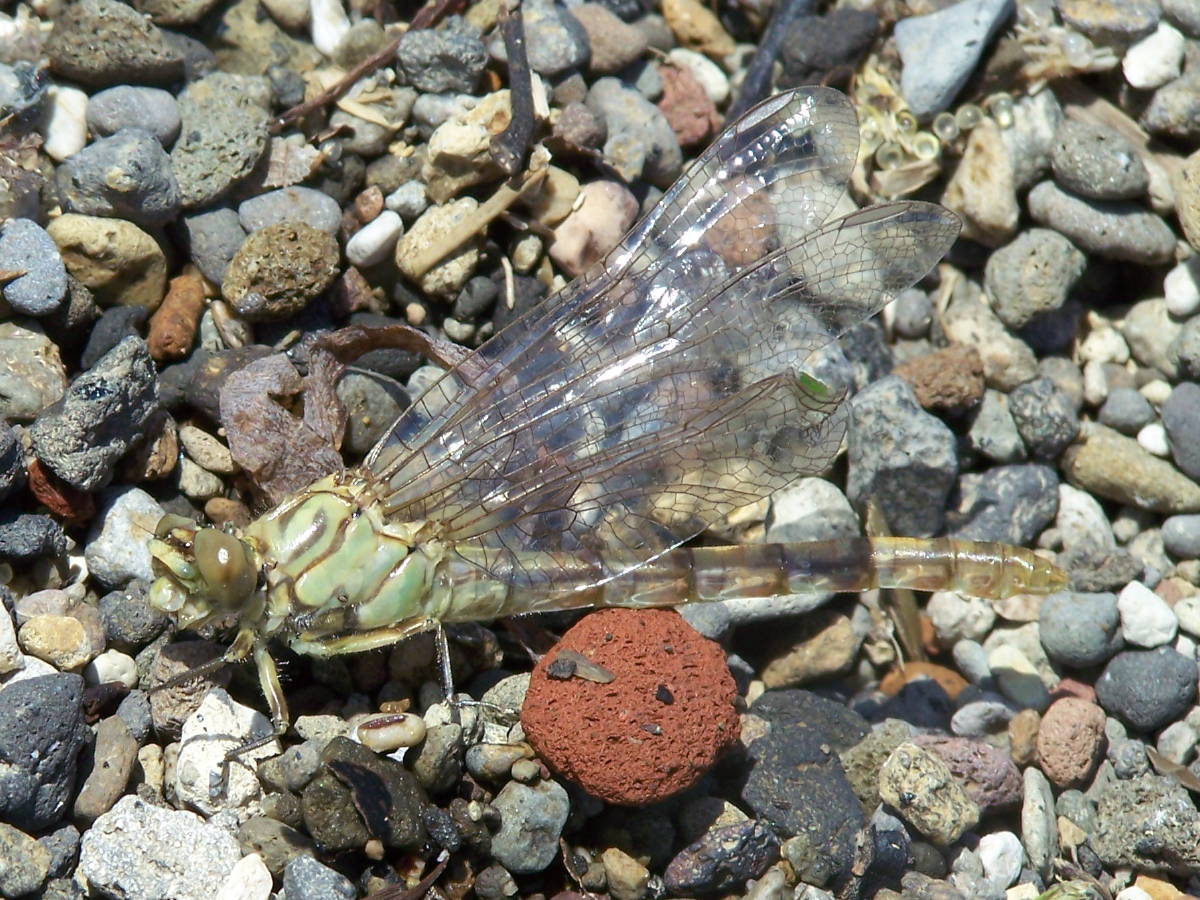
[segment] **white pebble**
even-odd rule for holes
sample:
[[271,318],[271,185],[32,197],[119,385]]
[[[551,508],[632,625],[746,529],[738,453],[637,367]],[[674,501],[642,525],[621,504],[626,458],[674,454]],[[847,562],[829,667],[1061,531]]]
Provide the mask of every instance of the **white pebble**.
[[85,92],[76,88],[53,84],[49,89],[47,109],[43,122],[43,149],[55,162],[60,162],[83,149],[87,142],[86,108],[88,97]]
[[351,738],[378,752],[389,752],[397,749],[415,746],[423,741],[427,732],[426,724],[422,717],[413,713],[399,714],[370,714],[355,725],[351,733]]
[[412,222],[428,207],[428,200],[424,184],[416,180],[412,180],[402,184],[384,199],[387,209],[397,212],[404,220]]
[[314,46],[325,56],[331,56],[346,33],[350,30],[351,24],[340,0],[311,0],[310,6],[311,14],[311,35]]
[[710,101],[719,106],[728,99],[730,92],[729,79],[717,64],[698,52],[682,48],[675,48],[667,54],[668,61],[682,69],[686,69],[700,84]]
[[990,886],[1004,889],[1015,883],[1019,875],[1024,858],[1024,850],[1019,838],[1011,831],[1001,831],[988,834],[980,838],[977,852],[987,880]]
[[1094,361],[1105,363],[1110,362],[1120,364],[1126,363],[1130,356],[1129,348],[1124,338],[1115,328],[1105,326],[1091,330],[1079,347],[1079,357],[1084,363]]
[[1126,81],[1133,87],[1142,90],[1157,88],[1178,77],[1185,50],[1185,40],[1180,32],[1164,21],[1160,23],[1154,32],[1132,45],[1126,53],[1122,65]]
[[1097,407],[1101,406],[1107,397],[1109,390],[1107,373],[1104,368],[1104,364],[1097,361],[1085,362],[1083,368],[1083,379],[1084,399],[1089,405]]
[[1173,389],[1171,384],[1162,379],[1155,379],[1148,382],[1141,387],[1139,391],[1147,401],[1157,408],[1162,406],[1169,397]]
[[1181,318],[1187,318],[1200,308],[1200,256],[1194,256],[1177,265],[1164,278],[1164,290],[1166,307],[1172,315]]
[[1115,549],[1116,541],[1108,518],[1100,504],[1090,493],[1077,489],[1063,482],[1058,488],[1059,505],[1056,520],[1056,525],[1062,536],[1063,545],[1067,547],[1085,546]]
[[1145,648],[1152,648],[1169,644],[1175,637],[1179,622],[1170,606],[1160,597],[1140,582],[1134,581],[1124,587],[1118,596],[1118,609],[1122,624],[1122,635],[1128,643]]
[[1137,441],[1142,447],[1150,453],[1161,458],[1166,458],[1170,456],[1170,448],[1164,426],[1156,421],[1145,426],[1138,432]]
[[130,689],[136,688],[138,681],[137,665],[132,657],[119,651],[110,649],[100,654],[87,665],[84,671],[84,676],[87,682],[95,685],[113,682],[119,683]]
[[373,220],[364,226],[351,237],[345,247],[347,259],[355,266],[370,266],[383,261],[391,254],[403,231],[403,224],[399,214],[389,209],[385,209]]
[[1152,896],[1142,888],[1134,886],[1130,886],[1122,890],[1116,895],[1115,900],[1153,900]]
[[218,889],[216,895],[216,900],[269,900],[273,886],[273,878],[262,857],[255,852],[242,858],[235,864]]

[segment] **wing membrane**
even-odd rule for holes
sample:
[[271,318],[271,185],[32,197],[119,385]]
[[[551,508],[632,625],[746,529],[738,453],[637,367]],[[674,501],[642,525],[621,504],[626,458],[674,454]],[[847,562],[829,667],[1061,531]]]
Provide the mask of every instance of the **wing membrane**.
[[858,144],[853,112],[842,94],[812,87],[775,98],[729,128],[604,262],[489,341],[417,400],[368,458],[390,517],[435,522],[443,539],[493,551],[497,560],[519,550],[601,550],[615,545],[650,556],[684,541],[730,510],[826,467],[836,453],[845,427],[838,398],[798,372],[809,354],[846,328],[877,312],[892,295],[920,278],[947,249],[957,232],[957,221],[942,208],[914,202],[876,207],[824,224],[844,189]]

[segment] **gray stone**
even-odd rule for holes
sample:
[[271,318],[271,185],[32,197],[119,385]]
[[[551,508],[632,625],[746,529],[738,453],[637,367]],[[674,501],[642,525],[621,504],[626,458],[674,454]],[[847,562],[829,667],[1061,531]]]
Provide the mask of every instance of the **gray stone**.
[[182,229],[187,239],[187,248],[192,261],[206,278],[220,286],[230,261],[245,240],[246,234],[240,223],[238,213],[226,206],[206,212],[182,216]]
[[88,739],[88,730],[82,716],[83,679],[75,674],[55,674],[34,677],[0,686],[0,819],[24,830],[42,831],[56,824],[68,813],[70,801],[74,794],[78,757]]
[[1096,829],[1091,834],[1090,842],[1106,868],[1127,867],[1144,872],[1169,873],[1186,877],[1200,867],[1200,814],[1186,789],[1176,779],[1153,774],[1143,774],[1127,780],[1113,780],[1097,797]]
[[1160,411],[1174,460],[1184,473],[1194,479],[1200,477],[1200,385],[1193,382],[1184,382],[1175,387]]
[[57,312],[66,298],[68,285],[66,269],[57,246],[47,232],[33,220],[18,218],[7,221],[0,233],[0,270],[26,273],[3,284],[3,298],[16,312],[34,316],[44,316]]
[[0,896],[13,898],[30,895],[42,887],[48,876],[50,867],[50,852],[31,836],[7,824],[0,822]]
[[985,268],[985,287],[997,316],[1011,329],[1020,329],[1040,315],[1060,309],[1084,270],[1087,258],[1069,240],[1057,232],[1044,229],[1034,228],[1022,232],[1014,241],[992,253]]
[[1125,46],[1148,34],[1154,30],[1161,16],[1160,0],[1121,0],[1115,3],[1110,0],[1057,0],[1055,7],[1066,24],[1101,43]]
[[518,874],[539,872],[548,867],[557,857],[560,837],[570,811],[569,798],[564,788],[553,780],[540,780],[529,786],[513,781],[508,782],[495,797],[493,804],[500,815],[500,828],[492,837],[491,852],[495,859],[509,871]]
[[474,92],[489,59],[479,31],[458,16],[450,16],[439,29],[412,29],[403,36],[397,49],[398,66],[409,84],[424,93]]
[[1063,187],[1077,195],[1099,200],[1116,200],[1137,198],[1144,195],[1149,185],[1149,174],[1134,145],[1118,132],[1097,124],[1066,120],[1059,129],[1051,159],[1055,180]]
[[1122,332],[1135,359],[1143,365],[1156,369],[1173,382],[1178,373],[1178,361],[1171,349],[1181,332],[1181,326],[1170,314],[1164,298],[1153,298],[1135,303],[1126,315]]
[[1064,591],[1051,595],[1043,600],[1039,614],[1039,631],[1041,642],[1048,656],[1057,663],[1075,668],[1087,668],[1104,663],[1122,648],[1123,641],[1116,595],[1111,593],[1080,593]]
[[353,900],[359,895],[353,883],[343,875],[321,863],[312,856],[303,855],[297,857],[287,864],[283,876],[283,887],[289,900]]
[[941,421],[920,408],[908,383],[896,376],[889,376],[869,386],[851,400],[848,439],[848,497],[860,508],[872,500],[877,503],[895,534],[926,536],[940,531],[947,497],[954,484],[958,469],[954,435]]
[[1141,124],[1153,134],[1185,142],[1194,142],[1200,135],[1200,73],[1191,72],[1172,81],[1157,90],[1141,117]]
[[124,128],[135,127],[150,132],[163,147],[170,147],[180,133],[180,118],[174,95],[162,89],[132,85],[119,85],[93,94],[88,100],[86,114],[88,126],[92,133],[101,137],[113,135]]
[[105,486],[113,476],[117,462],[142,434],[142,430],[157,405],[155,388],[156,371],[144,341],[130,337],[113,349],[90,370],[77,378],[60,401],[42,412],[29,430],[34,449],[40,459],[71,485],[86,492]]
[[1162,527],[1162,536],[1165,548],[1174,556],[1181,559],[1200,559],[1200,514],[1173,516],[1165,520]]
[[1034,220],[1065,235],[1080,249],[1105,258],[1148,265],[1160,265],[1172,260],[1175,244],[1174,233],[1161,217],[1130,201],[1105,201],[1091,200],[1068,193],[1052,182],[1042,182],[1032,189],[1028,197],[1028,207]]
[[249,234],[270,226],[289,221],[300,221],[328,234],[336,234],[341,224],[341,210],[337,201],[324,192],[304,186],[293,186],[259,194],[241,203],[238,208],[238,218],[242,228]]
[[161,226],[177,217],[180,206],[180,190],[171,166],[171,160],[156,137],[146,130],[135,127],[122,129],[112,136],[99,139],[64,161],[56,171],[58,191],[66,211],[88,215],[122,218],[144,227]]
[[1154,420],[1155,414],[1152,406],[1139,391],[1129,387],[1117,387],[1110,391],[1099,411],[1098,418],[1102,424],[1128,435],[1136,435],[1140,429]]
[[151,582],[154,577],[146,535],[151,535],[165,511],[148,493],[136,487],[127,487],[114,490],[104,497],[101,510],[95,519],[84,550],[90,573],[104,585],[111,588],[120,587],[135,578]]
[[1040,377],[1021,386],[1011,392],[1009,399],[1011,412],[1018,431],[1033,457],[1046,460],[1053,460],[1073,441],[1079,432],[1080,424],[1078,413],[1070,398],[1048,377]]
[[213,204],[231,191],[236,184],[250,174],[266,150],[268,140],[270,87],[264,78],[224,73],[215,73],[189,84],[179,96],[178,102],[182,128],[181,135],[170,153],[172,167],[179,185],[183,208],[193,210]]
[[165,896],[183,900],[209,900],[214,894],[214,887],[223,882],[242,855],[237,841],[226,829],[206,822],[194,813],[154,806],[134,796],[126,796],[97,820],[83,836],[78,871],[94,889],[106,896],[122,897],[126,900],[160,900]]
[[655,186],[666,189],[682,172],[682,152],[675,134],[663,113],[640,94],[613,77],[598,79],[592,86],[587,97],[587,106],[607,122],[608,135],[604,147],[604,155],[627,181],[644,178]]
[[115,84],[160,84],[179,80],[184,74],[183,57],[166,40],[163,32],[130,6],[115,0],[82,0],[69,6],[55,19],[54,29],[44,49],[54,71],[88,87],[100,87]]
[[1176,24],[1181,30],[1191,37],[1195,38],[1200,37],[1200,6],[1192,0],[1162,0],[1162,9],[1165,16]]
[[767,521],[767,541],[774,543],[821,540],[858,536],[862,533],[859,520],[849,501],[837,486],[823,478],[804,478],[773,494]]
[[[522,6],[527,55],[530,68],[542,76],[560,75],[583,65],[589,57],[590,47],[586,31],[577,19],[552,0],[526,0]],[[489,43],[488,50],[493,59],[504,62],[507,58],[502,37],[498,31]]]
[[62,362],[57,345],[34,323],[19,325],[13,322],[0,322],[0,358],[6,362],[0,369],[0,416],[10,421],[22,421],[33,419],[62,398],[67,387],[66,370]]
[[1113,657],[1095,684],[1097,700],[1104,710],[1139,732],[1153,732],[1181,717],[1195,701],[1197,688],[1197,664],[1195,660],[1169,648],[1162,647],[1151,650],[1125,650]]
[[990,39],[1011,17],[1015,8],[1014,0],[964,0],[929,15],[905,17],[895,24],[896,45],[902,59],[901,91],[913,113],[924,120],[949,106],[970,77]]
[[1058,476],[1050,466],[1028,464],[994,467],[982,473],[972,473],[960,477],[955,507],[946,519],[953,537],[973,540],[996,541],[1021,545],[1029,544],[1053,521],[1058,509]]
[[997,463],[1004,464],[1019,462],[1027,458],[1027,452],[1012,416],[1007,395],[988,388],[979,406],[976,410],[968,435],[969,444],[972,449]]

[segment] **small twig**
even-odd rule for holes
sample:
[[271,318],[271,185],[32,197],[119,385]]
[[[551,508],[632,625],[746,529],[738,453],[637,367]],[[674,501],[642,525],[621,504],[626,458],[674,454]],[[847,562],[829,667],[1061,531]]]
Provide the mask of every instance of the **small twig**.
[[815,0],[782,0],[775,7],[768,25],[748,66],[739,93],[726,114],[726,121],[735,120],[769,94],[774,61],[779,57],[788,28],[799,16],[811,14],[815,6]]
[[[289,108],[272,123],[271,133],[276,134],[292,123],[301,120],[316,110],[339,99],[361,78],[394,60],[399,44],[405,35],[401,34],[375,53],[354,67],[335,83],[314,97]],[[429,28],[440,20],[458,0],[435,0],[420,9],[414,17],[409,30]]]
[[523,195],[541,182],[547,172],[545,164],[530,170],[519,187],[514,188],[505,183],[488,199],[437,239],[413,254],[405,263],[404,272],[412,279],[419,279],[442,260],[484,229]]
[[531,75],[527,58],[522,14],[519,2],[511,12],[506,5],[501,7],[500,23],[506,50],[509,81],[511,116],[510,123],[502,133],[493,137],[490,143],[490,153],[494,162],[511,177],[515,177],[523,168],[534,128],[534,116]]

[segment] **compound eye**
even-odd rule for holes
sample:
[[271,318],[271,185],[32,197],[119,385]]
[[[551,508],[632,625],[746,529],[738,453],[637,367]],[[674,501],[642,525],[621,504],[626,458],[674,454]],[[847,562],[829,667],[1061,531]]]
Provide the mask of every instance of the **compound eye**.
[[197,569],[211,596],[219,605],[231,609],[244,602],[255,588],[256,575],[252,561],[244,543],[237,538],[214,528],[203,528],[196,532],[194,543],[194,556]]

